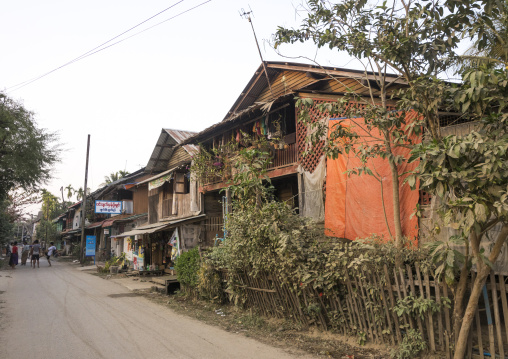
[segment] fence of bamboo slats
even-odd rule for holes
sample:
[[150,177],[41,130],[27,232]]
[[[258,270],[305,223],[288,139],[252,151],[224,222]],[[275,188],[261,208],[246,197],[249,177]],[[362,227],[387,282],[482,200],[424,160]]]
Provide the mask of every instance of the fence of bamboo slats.
[[[445,358],[451,358],[455,340],[452,330],[452,309],[453,301],[451,289],[443,282],[437,281],[432,274],[424,271],[417,264],[396,270],[385,265],[382,271],[370,273],[361,270],[354,275],[350,274],[331,292],[324,293],[310,286],[297,290],[282,282],[275,274],[260,274],[255,277],[246,273],[222,273],[224,280],[228,280],[233,274],[235,286],[246,294],[246,306],[254,309],[264,316],[280,318],[290,318],[305,326],[315,325],[324,330],[334,329],[345,335],[363,336],[366,340],[377,343],[395,345],[401,343],[408,330],[413,329],[420,333],[427,346],[428,351],[432,353],[440,352]],[[483,291],[471,330],[467,358],[487,358],[497,356],[503,358],[508,351],[508,307],[506,277],[492,273]],[[425,307],[429,309],[420,313],[418,309],[414,311],[396,311],[404,305],[411,306],[416,302],[420,303],[420,308]]]

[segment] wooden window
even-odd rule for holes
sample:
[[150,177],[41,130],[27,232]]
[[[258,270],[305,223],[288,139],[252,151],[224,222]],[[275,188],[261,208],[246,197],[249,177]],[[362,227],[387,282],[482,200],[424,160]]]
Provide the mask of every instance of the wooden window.
[[186,192],[186,186],[185,184],[186,178],[184,173],[175,173],[175,193],[178,194],[185,194]]
[[149,196],[148,200],[149,214],[149,222],[150,224],[158,222],[159,217],[158,213],[159,195],[155,195],[153,196]]

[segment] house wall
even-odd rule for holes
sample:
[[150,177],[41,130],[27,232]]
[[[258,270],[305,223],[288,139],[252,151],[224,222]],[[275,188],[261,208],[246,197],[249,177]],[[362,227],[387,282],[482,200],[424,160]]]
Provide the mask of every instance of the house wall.
[[81,220],[81,209],[77,209],[74,214],[73,220],[73,224],[72,229],[76,229],[80,228]]
[[[158,220],[165,219],[176,219],[188,217],[196,213],[191,210],[191,199],[190,184],[188,178],[185,178],[183,186],[179,187],[177,183],[176,186],[174,177],[171,181],[158,188]],[[186,193],[177,193],[177,190],[182,191]],[[157,190],[152,190],[151,193]]]
[[169,169],[177,166],[185,162],[190,162],[191,158],[187,151],[182,147],[178,147],[173,153],[168,163],[167,168]]

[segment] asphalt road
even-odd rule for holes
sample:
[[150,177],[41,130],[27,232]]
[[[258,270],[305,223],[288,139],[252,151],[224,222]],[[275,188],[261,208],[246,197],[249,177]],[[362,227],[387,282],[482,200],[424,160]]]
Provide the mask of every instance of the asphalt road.
[[133,296],[129,290],[118,284],[77,270],[77,266],[66,263],[54,263],[51,268],[43,258],[39,269],[17,265],[16,270],[0,270],[0,358],[13,359],[106,358],[145,358],[149,359],[166,358],[307,358],[311,357],[271,347],[239,334],[234,334],[181,315],[138,296]]

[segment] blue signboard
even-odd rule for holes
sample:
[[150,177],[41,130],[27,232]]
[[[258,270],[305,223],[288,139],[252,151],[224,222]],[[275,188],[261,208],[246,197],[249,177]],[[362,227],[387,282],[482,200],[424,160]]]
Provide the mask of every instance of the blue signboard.
[[94,236],[88,235],[90,236],[86,236],[86,249],[85,256],[94,256],[95,258],[96,242],[96,236]]

